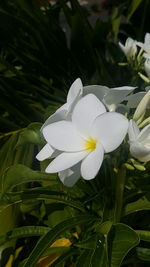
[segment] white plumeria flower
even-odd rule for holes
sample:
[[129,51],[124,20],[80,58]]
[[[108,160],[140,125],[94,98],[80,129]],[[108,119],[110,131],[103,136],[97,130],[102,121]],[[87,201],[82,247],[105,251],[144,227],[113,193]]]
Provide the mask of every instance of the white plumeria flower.
[[104,153],[108,153],[116,149],[122,142],[127,132],[128,126],[128,121],[126,117],[118,113],[114,112],[106,112],[104,105],[100,102],[96,96],[89,94],[78,101],[72,113],[72,121],[65,121],[65,120],[53,123],[43,128],[43,134],[45,139],[51,146],[60,151],[63,152],[55,158],[48,166],[46,169],[46,173],[55,173],[63,171],[68,169],[77,164],[81,162],[81,166],[80,171],[82,177],[87,180],[92,179],[96,176],[99,170],[103,160]]
[[140,42],[136,42],[137,45],[143,49],[146,53],[145,53],[142,55],[146,58],[150,58],[150,33],[146,33],[144,40],[144,43]]
[[98,99],[102,101],[109,111],[114,111],[121,105],[119,104],[125,100],[126,100],[127,95],[128,95],[137,87],[125,86],[113,88],[109,88],[105,86],[95,85],[89,85],[91,86],[87,86],[83,87],[83,96],[88,94],[91,93],[95,95]]
[[147,162],[150,161],[150,124],[146,126],[140,131],[138,127],[134,121],[132,119],[129,123],[129,130],[128,130],[130,145],[130,152],[132,156],[143,162]]
[[125,45],[123,45],[123,44],[119,42],[119,45],[121,49],[127,58],[129,60],[134,59],[136,55],[137,51],[136,41],[129,37],[128,37],[125,43]]
[[[125,100],[127,95],[131,93],[136,87],[124,86],[120,87],[112,88],[111,89],[105,86],[93,85],[83,87],[82,82],[80,78],[77,78],[71,86],[68,93],[67,98],[67,102],[61,107],[52,115],[48,118],[41,128],[41,132],[43,132],[44,127],[48,125],[57,121],[64,120],[70,120],[71,115],[74,107],[75,105],[81,97],[91,93],[98,97],[97,98],[103,102],[110,112],[111,111],[115,111],[118,107],[125,112],[125,106],[119,105],[121,102]],[[55,153],[54,155],[55,150],[53,147],[48,144],[46,144],[41,151],[37,154],[36,158],[40,161],[44,160],[51,157],[55,157]]]
[[147,58],[145,61],[144,65],[144,69],[149,79],[150,79],[150,58]]

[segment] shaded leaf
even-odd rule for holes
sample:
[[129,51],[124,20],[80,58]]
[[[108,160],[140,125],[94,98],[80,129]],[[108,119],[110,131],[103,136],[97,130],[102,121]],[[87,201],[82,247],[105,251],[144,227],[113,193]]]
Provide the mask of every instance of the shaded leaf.
[[127,20],[131,20],[130,19],[136,10],[139,6],[143,0],[132,0],[131,5],[130,4],[129,10],[127,16]]
[[92,220],[93,220],[93,217],[87,216],[76,216],[78,217],[73,217],[57,225],[39,240],[37,244],[31,253],[29,257],[24,265],[24,267],[26,267],[30,266],[30,267],[34,266],[36,262],[41,256],[48,247],[49,246],[63,233],[68,229],[69,229],[79,224],[87,223]]
[[109,233],[108,243],[111,249],[109,251],[111,259],[111,267],[119,267],[121,264],[124,258],[130,250],[138,244],[140,240],[138,234],[130,227],[126,225],[121,223],[116,223],[118,224],[113,225],[110,232]]
[[150,262],[150,249],[148,248],[141,247],[137,247],[136,250],[137,256],[140,260],[148,262]]
[[[93,237],[93,240],[91,239],[89,244],[89,240],[87,240],[87,247],[86,244],[86,240],[84,244],[84,246],[81,242],[81,247],[85,247],[86,248],[82,253],[77,262],[76,266],[79,267],[107,267],[108,265],[106,252],[106,248],[105,239],[102,235],[98,234]],[[80,247],[80,242],[79,245]],[[90,247],[89,245],[90,243]]]
[[8,168],[5,172],[3,176],[2,183],[2,191],[5,192],[11,189],[20,184],[21,184],[34,181],[48,181],[52,183],[56,183],[56,179],[57,175],[55,174],[47,174],[43,172],[38,171],[34,171],[31,169],[25,166],[20,164],[16,164]]
[[143,197],[136,201],[128,204],[125,206],[123,215],[125,216],[130,214],[136,212],[144,210],[150,210],[150,202],[147,198]]
[[4,244],[4,243],[13,239],[21,238],[23,237],[36,236],[40,236],[48,232],[50,229],[49,227],[39,226],[26,226],[22,227],[15,228],[11,231],[7,232],[5,235],[1,235],[0,238],[0,245]]
[[140,239],[141,240],[145,241],[150,242],[150,231],[142,230],[136,230],[135,232],[139,235]]

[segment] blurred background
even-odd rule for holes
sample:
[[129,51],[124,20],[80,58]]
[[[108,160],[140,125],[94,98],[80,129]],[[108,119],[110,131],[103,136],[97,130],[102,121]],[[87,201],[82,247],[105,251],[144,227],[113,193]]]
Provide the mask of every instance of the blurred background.
[[1,133],[12,131],[26,126],[33,121],[44,122],[45,109],[49,106],[46,117],[65,101],[66,94],[72,82],[79,76],[82,80],[84,85],[91,84],[97,84],[106,85],[112,87],[131,84],[132,76],[127,69],[118,67],[118,63],[123,61],[124,57],[118,46],[118,41],[125,42],[126,38],[130,35],[133,39],[142,40],[145,32],[149,31],[149,17],[150,3],[146,0],[130,0],[105,0],[97,1],[91,0],[87,1],[81,0],[80,1],[74,0],[69,1],[63,0],[52,1],[42,0],[6,0],[0,2],[0,107],[0,115]]

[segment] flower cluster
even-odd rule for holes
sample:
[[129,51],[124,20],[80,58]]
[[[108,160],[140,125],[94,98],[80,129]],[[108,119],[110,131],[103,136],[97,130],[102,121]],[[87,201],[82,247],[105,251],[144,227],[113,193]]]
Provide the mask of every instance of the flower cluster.
[[[67,100],[65,104],[49,117],[41,128],[41,132],[44,138],[47,142],[43,148],[38,154],[36,158],[41,161],[49,158],[53,159],[47,167],[45,171],[48,173],[58,173],[61,181],[68,186],[74,185],[81,175],[86,180],[93,179],[97,174],[102,164],[105,154],[113,151],[120,146],[128,132],[129,134],[130,152],[132,156],[143,162],[146,162],[150,160],[150,124],[143,128],[141,132],[136,124],[143,115],[150,102],[150,91],[148,90],[147,94],[142,95],[142,99],[135,111],[133,120],[129,121],[125,115],[129,109],[139,102],[139,98],[136,94],[129,96],[134,91],[135,87],[123,86],[124,87],[110,88],[98,85],[83,86],[81,81],[78,77],[71,86],[67,96]],[[121,102],[128,103],[125,105]]]
[[[126,57],[128,62],[132,64],[134,62],[136,62],[135,66],[140,66],[139,69],[139,70],[143,68],[144,68],[145,72],[148,77],[147,77],[140,72],[139,71],[139,75],[144,81],[149,82],[150,82],[150,33],[146,33],[144,40],[144,43],[136,41],[129,37],[127,39],[124,46],[123,44],[119,42],[119,45]],[[138,49],[139,47],[139,51],[138,53]]]

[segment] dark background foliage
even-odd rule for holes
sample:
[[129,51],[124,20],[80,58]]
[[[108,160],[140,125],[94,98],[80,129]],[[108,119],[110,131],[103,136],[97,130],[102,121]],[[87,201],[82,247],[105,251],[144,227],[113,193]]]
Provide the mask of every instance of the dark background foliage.
[[96,1],[97,5],[92,4],[80,6],[78,2],[74,0],[70,1],[60,0],[52,5],[51,1],[25,0],[8,0],[0,2],[0,76],[1,80],[0,87],[1,97],[0,101],[1,123],[1,132],[5,132],[26,126],[33,121],[43,121],[43,111],[49,105],[60,105],[64,100],[69,87],[74,80],[78,77],[82,79],[84,84],[100,84],[112,87],[131,83],[131,76],[124,68],[123,72],[116,64],[123,59],[122,53],[118,48],[118,39],[124,42],[128,35],[141,40],[148,28],[149,1],[138,1],[137,9],[132,7],[131,1]]

